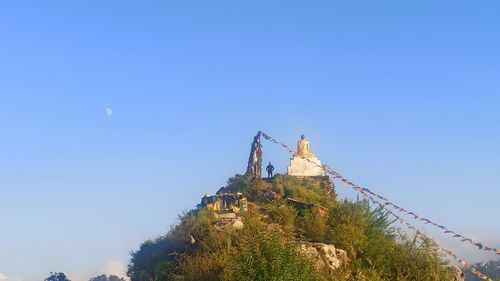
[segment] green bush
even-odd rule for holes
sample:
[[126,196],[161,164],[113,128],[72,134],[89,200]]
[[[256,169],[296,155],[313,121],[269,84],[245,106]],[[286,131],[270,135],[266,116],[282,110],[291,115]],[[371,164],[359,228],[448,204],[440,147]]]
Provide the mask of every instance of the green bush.
[[[326,191],[322,185],[321,181],[314,179],[309,179],[305,178],[303,179],[290,176],[282,176],[275,179],[282,181],[283,191],[283,196],[304,201],[308,203],[318,204],[322,206],[327,208],[335,206],[336,203],[333,197]],[[280,185],[276,185],[278,189]]]
[[[216,227],[217,220],[213,212],[202,208],[183,214],[178,225],[174,226],[165,236],[145,242],[132,255],[128,273],[132,281],[211,280],[314,280],[324,281],[351,280],[413,280],[417,281],[452,280],[445,261],[430,241],[418,239],[395,229],[384,210],[371,207],[368,201],[337,201],[334,194],[329,194],[320,181],[313,179],[302,179],[277,175],[271,184],[260,180],[251,180],[238,175],[228,180],[227,190],[244,193],[255,206],[252,210],[243,214],[244,228],[236,231],[230,227]],[[324,269],[317,269],[297,252],[298,241],[304,240],[332,244],[348,253],[349,262],[334,272]],[[297,210],[286,202],[287,197],[322,206],[326,209],[308,206]],[[262,195],[271,190],[277,194],[277,198],[270,200]],[[280,226],[270,227],[271,222]]]
[[318,280],[315,270],[308,260],[304,259],[298,252],[297,247],[294,241],[276,232],[267,231],[264,226],[255,223],[251,223],[241,235],[223,271],[222,280],[229,281],[237,280],[242,281],[256,281],[260,280],[265,281],[280,281],[295,280],[299,281]]
[[447,265],[436,249],[427,241],[411,237],[402,232],[397,234],[386,214],[381,208],[371,209],[367,200],[353,202],[349,201],[342,201],[338,208],[331,209],[326,238],[327,243],[331,243],[342,249],[346,250],[351,260],[349,265],[352,275],[361,274],[369,280],[429,280],[452,280],[451,273],[446,269]]
[[284,231],[293,233],[295,229],[295,223],[297,216],[297,210],[291,206],[287,204],[285,200],[278,200],[270,204],[266,204],[265,207],[267,209],[267,213],[269,217],[270,222],[276,223],[280,225]]
[[327,232],[328,227],[327,222],[327,214],[322,214],[319,208],[314,208],[307,210],[303,210],[297,220],[296,232],[302,236],[305,239],[312,242],[322,242],[325,240],[325,236]]
[[250,179],[245,176],[241,175],[236,175],[233,177],[229,178],[227,185],[225,188],[228,192],[234,192],[232,193],[241,192],[249,201],[256,202],[261,202],[263,198],[262,199],[262,195],[267,191],[267,186],[265,182],[261,179]]

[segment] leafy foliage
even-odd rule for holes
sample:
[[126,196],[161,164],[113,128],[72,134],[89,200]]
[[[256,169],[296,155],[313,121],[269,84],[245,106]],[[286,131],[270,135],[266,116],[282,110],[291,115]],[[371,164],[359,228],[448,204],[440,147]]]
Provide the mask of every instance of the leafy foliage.
[[349,201],[342,201],[338,208],[331,209],[326,242],[331,243],[342,249],[346,250],[351,260],[350,268],[353,273],[363,272],[369,280],[451,280],[451,275],[436,248],[428,241],[421,241],[402,232],[396,232],[384,211],[379,208],[372,210],[367,200],[353,202]]
[[49,277],[46,278],[45,281],[70,281],[65,274],[66,273],[58,272],[51,272]]
[[108,276],[104,274],[103,274],[101,275],[100,275],[90,278],[89,281],[124,281],[126,280],[115,275],[110,275]]
[[299,255],[296,246],[292,240],[275,232],[264,231],[262,228],[252,224],[238,241],[237,249],[233,250],[224,270],[222,276],[222,280],[230,281],[233,280],[250,281],[255,280],[294,280],[301,281],[318,280],[317,274],[311,264]]
[[284,200],[279,200],[265,205],[266,210],[267,208],[267,213],[269,217],[269,221],[280,225],[284,231],[291,232],[295,231],[295,225],[297,217],[297,210],[291,206],[287,204]]
[[297,233],[300,234],[305,239],[312,242],[323,242],[328,229],[327,218],[326,214],[323,214],[319,208],[313,208],[315,209],[305,210],[301,212],[297,220],[296,229]]
[[272,187],[274,191],[286,198],[288,197],[301,200],[312,204],[316,203],[324,207],[333,207],[336,203],[334,196],[330,196],[323,185],[322,181],[304,178],[299,178],[288,176],[277,175],[272,183]]
[[[317,179],[303,179],[277,175],[272,182],[251,180],[239,175],[229,179],[226,191],[241,192],[256,206],[242,215],[245,227],[240,231],[229,227],[216,227],[218,221],[213,212],[201,208],[182,215],[179,224],[175,226],[163,237],[144,242],[137,252],[133,252],[128,274],[133,281],[202,280],[364,280],[453,280],[446,263],[432,243],[406,234],[394,228],[386,213],[381,209],[372,209],[367,201],[339,201],[325,189],[324,182]],[[297,240],[331,244],[346,251],[350,261],[334,272],[313,266],[311,262],[298,253]],[[288,204],[287,197],[304,203],[302,207]],[[270,191],[277,196],[266,196]]]

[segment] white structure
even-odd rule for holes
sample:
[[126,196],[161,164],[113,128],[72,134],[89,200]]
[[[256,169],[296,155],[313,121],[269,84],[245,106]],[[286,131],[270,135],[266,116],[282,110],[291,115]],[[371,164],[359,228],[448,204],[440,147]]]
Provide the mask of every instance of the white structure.
[[308,161],[297,155],[292,158],[290,162],[290,166],[288,166],[288,175],[295,176],[323,176],[325,175],[324,171],[321,167],[321,162],[317,157],[311,158],[307,157]]
[[312,176],[323,176],[326,174],[322,168],[321,162],[310,150],[309,142],[302,134],[301,139],[298,143],[297,154],[291,159],[290,166],[288,166],[288,175],[295,176],[305,177]]

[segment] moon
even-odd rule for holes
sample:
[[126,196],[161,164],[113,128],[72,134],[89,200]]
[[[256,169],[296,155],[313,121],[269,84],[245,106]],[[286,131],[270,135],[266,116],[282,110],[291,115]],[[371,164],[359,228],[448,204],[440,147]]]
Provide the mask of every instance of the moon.
[[110,108],[106,108],[106,112],[107,116],[111,117],[113,113],[112,109]]

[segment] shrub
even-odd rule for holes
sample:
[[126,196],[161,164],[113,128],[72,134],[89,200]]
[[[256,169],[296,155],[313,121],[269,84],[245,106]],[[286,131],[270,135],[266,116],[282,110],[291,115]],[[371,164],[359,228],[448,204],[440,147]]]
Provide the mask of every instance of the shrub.
[[325,236],[327,232],[328,227],[327,222],[327,214],[322,213],[319,208],[312,208],[308,210],[303,210],[297,220],[297,227],[296,231],[306,239],[312,242],[322,242],[325,240]]
[[300,281],[319,280],[314,268],[309,261],[299,255],[296,244],[290,239],[275,232],[271,232],[264,229],[264,227],[257,224],[252,224],[242,234],[231,254],[224,269],[222,276],[222,280],[232,281],[237,280],[243,281],[268,280],[282,281],[295,280]]
[[[213,226],[217,223],[214,213],[203,208],[183,214],[180,218],[180,223],[172,228],[165,236],[144,242],[137,251],[133,252],[128,272],[132,281],[211,280],[358,280],[413,280],[418,281],[451,280],[451,274],[446,268],[447,264],[431,242],[396,231],[383,209],[371,208],[368,201],[338,201],[321,186],[321,181],[283,176],[276,176],[271,188],[280,196],[272,201],[262,200],[262,194],[270,188],[269,184],[261,180],[248,181],[244,176],[237,176],[229,179],[227,189],[233,192],[243,192],[258,207],[243,214],[245,227],[241,230],[234,230],[230,227],[222,228]],[[304,259],[297,251],[297,240],[305,240],[330,244],[347,252],[350,262],[332,273],[327,270],[316,270],[309,260]],[[287,197],[322,205],[328,211],[324,212],[316,207],[297,210],[285,202]],[[269,227],[269,222],[281,225],[280,229]],[[269,216],[265,219],[262,218],[262,209]]]
[[333,197],[324,189],[320,181],[313,179],[309,179],[305,178],[303,179],[290,176],[282,176],[282,184],[284,188],[284,197],[288,197],[296,199],[310,203],[315,203],[327,208],[335,206],[335,201]]
[[265,206],[267,209],[267,213],[271,222],[275,223],[280,224],[283,230],[287,232],[293,232],[295,229],[295,223],[297,215],[297,211],[293,207],[288,205],[284,200],[278,200],[272,203]]

